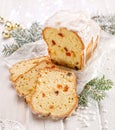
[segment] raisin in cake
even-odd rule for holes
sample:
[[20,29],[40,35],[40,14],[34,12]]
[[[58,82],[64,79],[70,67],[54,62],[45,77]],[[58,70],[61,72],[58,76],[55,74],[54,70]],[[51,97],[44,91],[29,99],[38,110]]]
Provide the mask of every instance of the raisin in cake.
[[38,81],[35,93],[34,93],[30,102],[30,106],[33,112],[34,113],[40,115],[38,116],[51,117],[54,119],[57,119],[64,118],[68,116],[72,113],[73,110],[75,110],[78,104],[78,98],[76,94],[76,79],[74,73],[70,71],[71,72],[57,68],[50,69],[45,68],[40,70],[39,73]]
[[100,33],[100,27],[86,14],[82,12],[63,11],[60,11],[51,17],[47,20],[45,26],[43,30],[43,37],[46,42],[48,46],[48,48],[49,54],[52,60],[53,61],[58,64],[67,66],[73,68],[78,69],[82,69],[88,60],[95,49],[97,45]]
[[43,60],[41,61],[28,71],[25,73],[19,76],[18,78],[14,83],[15,88],[18,94],[21,96],[25,97],[27,103],[29,102],[32,94],[33,94],[36,87],[36,83],[38,78],[39,69],[41,69],[47,67],[52,67],[52,68],[56,66],[50,62],[52,61],[48,60]]
[[10,76],[10,80],[14,82],[15,82],[18,77],[22,74],[23,74],[29,70],[37,64],[38,64],[38,62],[42,61],[44,59],[49,59],[49,57],[45,56],[40,58],[35,58],[23,61],[17,63],[13,65],[12,66],[9,70],[9,71],[11,75]]

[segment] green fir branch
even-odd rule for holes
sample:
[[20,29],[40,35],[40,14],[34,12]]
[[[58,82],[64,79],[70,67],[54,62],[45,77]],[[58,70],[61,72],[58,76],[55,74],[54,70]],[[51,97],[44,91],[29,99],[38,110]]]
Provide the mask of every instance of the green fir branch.
[[21,47],[23,45],[17,44],[12,44],[10,45],[6,45],[2,46],[4,47],[2,51],[2,52],[4,55],[5,56],[9,56],[10,55]]
[[91,18],[94,20],[100,25],[101,29],[113,35],[115,35],[115,13],[114,15],[104,16],[95,16]]
[[30,28],[31,29],[16,29],[12,31],[11,35],[17,43],[23,44],[37,41],[37,40],[41,39],[42,35],[41,37],[41,31],[42,29],[40,25],[38,24],[40,23],[33,23]]
[[34,42],[42,38],[42,33],[41,35],[42,31],[41,32],[42,28],[38,23],[33,23],[30,28],[31,37],[33,42]]
[[12,39],[13,37],[16,42],[16,44],[6,45],[3,46],[3,48],[2,52],[5,56],[9,56],[10,55],[18,49],[25,44],[26,44],[37,41],[40,39],[41,39],[42,35],[41,37],[42,27],[38,24],[40,23],[33,23],[30,28],[31,29],[16,29],[11,32]]
[[104,76],[100,78],[95,78],[88,82],[85,86],[83,90],[79,96],[79,105],[86,106],[87,106],[89,100],[92,99],[93,99],[99,102],[100,101],[104,99],[106,95],[106,91],[111,89],[113,84],[111,80],[109,79],[105,79],[105,76]]

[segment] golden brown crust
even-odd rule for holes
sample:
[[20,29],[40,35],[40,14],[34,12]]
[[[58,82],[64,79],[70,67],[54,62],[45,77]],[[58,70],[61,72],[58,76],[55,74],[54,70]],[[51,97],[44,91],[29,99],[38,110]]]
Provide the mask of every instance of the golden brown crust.
[[90,57],[92,53],[93,42],[93,38],[89,43],[86,50],[86,63]]
[[96,40],[93,44],[93,40],[92,38],[88,45],[86,49],[86,54],[85,56],[84,54],[84,50],[82,50],[81,57],[82,60],[80,61],[82,61],[80,67],[81,70],[84,66],[84,59],[86,55],[86,57],[85,63],[87,63],[87,62],[90,58],[92,54],[95,50],[97,46],[99,39],[98,35],[97,37]]
[[94,43],[93,42],[93,38],[91,41],[88,45],[86,51],[86,62],[87,62],[96,48],[98,43],[99,37],[98,39],[98,35]]

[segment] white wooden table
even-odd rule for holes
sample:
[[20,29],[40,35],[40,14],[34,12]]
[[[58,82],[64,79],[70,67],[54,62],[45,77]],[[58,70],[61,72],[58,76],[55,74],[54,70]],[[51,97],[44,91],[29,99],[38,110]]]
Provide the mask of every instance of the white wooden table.
[[[20,122],[23,126],[25,130],[115,130],[115,86],[108,92],[106,97],[102,102],[98,104],[97,102],[89,104],[89,107],[84,110],[83,108],[79,109],[76,115],[70,117],[65,120],[54,121],[47,119],[48,120],[38,119],[33,115],[29,109],[29,107],[24,103],[23,99],[19,98],[14,90],[11,86],[11,82],[9,81],[9,77],[8,68],[5,62],[3,57],[0,57],[0,75],[1,73],[0,80],[0,119],[2,120],[6,120],[6,119]],[[0,0],[0,16],[3,16],[5,19],[20,23],[24,26],[30,26],[31,23],[35,21],[39,21],[42,25],[48,17],[58,10],[63,9],[61,10],[69,9],[80,10],[84,10],[91,14],[91,15],[96,14],[108,14],[115,13],[115,1],[113,0],[57,0],[22,0]],[[101,74],[105,74],[107,78],[113,79],[111,80],[115,82],[115,38],[110,36],[110,37],[107,36],[104,41],[102,40],[101,42],[105,42],[105,47],[100,50],[104,50],[104,54],[106,51],[106,57],[102,55],[100,62],[101,62],[99,68],[96,66],[94,66],[98,68],[98,73]],[[11,41],[3,41],[1,35],[2,29],[3,31],[3,26],[0,25],[0,52],[2,49],[2,45]],[[101,54],[102,51],[98,52]],[[93,72],[91,72],[93,75],[94,70]],[[79,90],[80,86],[78,86]],[[83,118],[83,120],[80,119]],[[7,129],[10,130],[12,129]],[[1,130],[1,126],[0,129]]]

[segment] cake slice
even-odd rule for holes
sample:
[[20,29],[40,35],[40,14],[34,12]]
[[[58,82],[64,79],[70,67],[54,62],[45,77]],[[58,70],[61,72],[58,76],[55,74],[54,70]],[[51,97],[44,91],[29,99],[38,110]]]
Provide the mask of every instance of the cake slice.
[[23,74],[18,77],[18,78],[14,83],[15,88],[18,94],[21,96],[25,97],[27,104],[30,100],[31,96],[33,93],[36,87],[36,84],[38,77],[39,70],[46,67],[52,67],[52,68],[56,66],[50,62],[52,61],[47,60],[43,60],[41,61],[37,64],[33,66],[34,67],[30,69],[30,70]]
[[12,66],[9,70],[9,71],[11,75],[10,76],[10,80],[14,82],[15,82],[18,77],[22,74],[23,74],[29,70],[41,61],[41,60],[46,59],[47,59],[48,61],[49,57],[45,56],[40,58],[35,58],[23,61],[17,63],[13,65]]
[[54,119],[59,119],[64,118],[68,116],[72,113],[73,110],[75,110],[78,104],[78,98],[76,92],[76,78],[74,73],[70,71],[63,70],[58,68],[48,69],[46,68],[41,70],[40,69],[39,74],[38,81],[35,93],[33,95],[30,102],[30,106],[33,112],[34,113],[39,115],[40,116],[46,117],[48,116],[53,118]]

